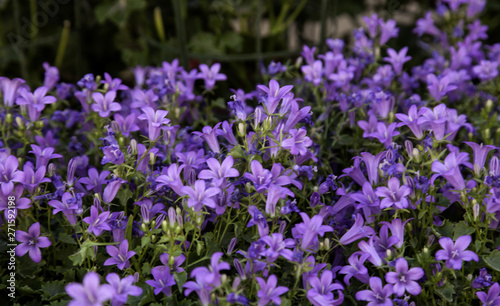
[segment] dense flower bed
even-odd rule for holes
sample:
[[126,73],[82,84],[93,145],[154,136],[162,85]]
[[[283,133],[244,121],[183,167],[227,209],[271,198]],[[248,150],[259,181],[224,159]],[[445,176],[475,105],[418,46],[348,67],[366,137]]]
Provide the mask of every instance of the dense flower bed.
[[227,78],[217,63],[187,72],[174,61],[158,67],[135,67],[136,84],[131,88],[106,73],[103,78],[88,73],[76,85],[59,82],[59,70],[46,64],[44,85],[33,89],[20,79],[0,78],[3,102],[0,162],[0,204],[2,228],[2,287],[18,305],[99,305],[104,303],[142,305],[240,304],[335,305],[346,304],[393,305],[500,304],[500,238],[498,231],[500,212],[500,161],[496,155],[500,138],[498,118],[498,68],[500,44],[484,45],[487,29],[477,17],[486,2],[481,0],[443,0],[435,11],[418,20],[414,32],[426,57],[413,60],[408,46],[398,51],[386,46],[400,32],[395,22],[374,15],[364,18],[366,27],[355,31],[355,43],[349,48],[340,40],[327,40],[329,52],[317,55],[314,48],[304,47],[301,59],[289,67],[276,62],[264,68],[267,81],[248,94],[236,89],[227,104],[215,96],[213,86]]

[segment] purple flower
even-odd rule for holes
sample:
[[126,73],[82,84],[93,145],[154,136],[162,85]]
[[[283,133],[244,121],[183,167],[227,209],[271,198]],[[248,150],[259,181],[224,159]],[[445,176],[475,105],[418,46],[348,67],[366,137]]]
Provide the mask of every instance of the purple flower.
[[25,179],[25,173],[18,170],[19,162],[17,158],[13,155],[9,155],[3,162],[0,162],[0,176],[1,188],[2,192],[6,195],[11,193],[14,188],[14,182],[23,182]]
[[488,273],[488,272],[486,268],[482,268],[481,267],[479,276],[472,282],[471,287],[476,289],[479,288],[488,287],[492,285],[493,284],[492,279],[492,275]]
[[299,129],[292,129],[289,131],[290,137],[282,141],[281,146],[285,149],[290,150],[291,155],[302,155],[302,156],[306,155],[308,151],[307,148],[313,144],[312,140],[306,136],[307,132],[305,128],[301,128]]
[[433,36],[440,36],[441,32],[440,31],[434,24],[434,22],[432,18],[432,12],[428,11],[425,16],[425,18],[421,18],[417,20],[416,27],[413,31],[418,34],[416,35],[422,36],[425,34],[429,34]]
[[380,222],[380,224],[382,224],[386,226],[390,229],[391,233],[394,237],[398,238],[398,242],[394,245],[398,248],[400,248],[403,246],[404,242],[404,228],[405,224],[411,220],[412,220],[412,218],[408,219],[404,222],[399,218],[395,219],[393,219],[390,223],[386,221]]
[[391,48],[390,47],[387,51],[389,57],[385,57],[384,60],[392,65],[395,73],[396,75],[400,75],[402,71],[403,64],[407,62],[411,59],[411,56],[407,56],[408,47],[404,47],[398,52]]
[[333,228],[327,225],[323,225],[323,217],[320,215],[316,215],[311,218],[305,213],[301,212],[300,214],[302,218],[303,222],[296,225],[292,230],[293,237],[296,239],[302,238],[301,244],[301,248],[305,250],[309,248],[316,249],[318,246],[319,241],[317,236],[320,235],[322,238],[326,232],[333,232]]
[[200,132],[196,131],[192,133],[203,138],[206,142],[210,149],[214,153],[220,153],[220,146],[218,141],[217,138],[218,131],[221,124],[222,123],[217,123],[213,128],[209,126],[205,126],[202,130],[202,132]]
[[[349,230],[340,238],[339,242],[344,245],[347,245],[358,240],[362,238],[369,237],[375,234],[375,231],[369,226],[364,226],[364,220],[361,214],[357,214],[355,218],[355,222]],[[364,183],[368,185],[370,184],[368,183]]]
[[264,306],[271,302],[278,305],[281,304],[281,300],[280,295],[281,295],[289,291],[289,289],[285,287],[281,286],[276,287],[277,285],[277,277],[273,274],[268,277],[267,282],[263,278],[257,277],[256,279],[260,287],[260,289],[257,294],[259,299],[258,306]]
[[274,113],[281,99],[289,92],[290,92],[293,87],[292,85],[287,85],[280,88],[278,81],[271,79],[269,83],[269,87],[262,85],[258,85],[257,88],[267,94],[267,101],[264,102],[266,108],[267,114],[270,115]]
[[367,304],[371,306],[381,305],[388,306],[392,306],[393,302],[390,298],[393,292],[393,285],[387,284],[383,287],[382,280],[378,277],[370,277],[369,283],[371,290],[364,290],[356,292],[356,299],[371,302]]
[[63,213],[71,225],[75,225],[77,221],[76,217],[77,213],[80,209],[77,202],[73,201],[73,196],[70,192],[65,192],[62,196],[62,202],[58,200],[52,200],[47,203],[54,208],[53,213],[54,215],[59,212],[63,212]]
[[99,112],[99,116],[106,118],[110,116],[111,112],[120,111],[122,108],[120,104],[114,101],[116,97],[116,91],[109,91],[104,95],[99,92],[94,92],[92,95],[93,100],[97,103],[92,104],[91,108],[96,112]]
[[23,231],[19,230],[15,230],[15,237],[18,242],[22,242],[15,249],[16,255],[20,257],[25,255],[28,251],[30,257],[34,262],[39,263],[41,260],[41,253],[40,248],[45,248],[50,246],[51,244],[50,240],[46,237],[40,237],[40,223],[38,222],[31,225],[27,233]]
[[112,265],[116,265],[121,270],[130,266],[129,259],[136,254],[134,251],[128,251],[129,247],[128,239],[125,239],[120,243],[119,248],[111,245],[106,246],[106,251],[111,257],[106,260],[103,265],[106,266]]
[[147,120],[148,126],[148,136],[151,141],[156,141],[160,135],[161,129],[162,127],[170,122],[170,120],[166,118],[168,111],[162,110],[155,110],[149,106],[142,109],[142,111],[145,113],[138,116],[138,119],[143,120]]
[[211,179],[215,186],[220,186],[224,182],[226,178],[234,177],[238,177],[239,173],[237,169],[232,168],[234,164],[234,160],[232,156],[227,156],[221,164],[218,160],[214,158],[210,158],[207,160],[207,164],[210,170],[203,170],[198,174],[198,178],[205,179]]
[[23,79],[15,78],[11,80],[5,77],[0,77],[0,87],[3,97],[3,102],[4,106],[8,107],[12,107],[13,106],[18,94],[18,90],[22,84],[26,83]]
[[383,122],[378,122],[377,124],[377,128],[375,132],[369,134],[368,136],[371,137],[377,138],[385,147],[389,147],[390,145],[393,141],[393,137],[394,137],[400,134],[400,132],[396,130],[397,125],[398,124],[394,122],[386,126],[387,125]]
[[169,269],[160,269],[154,268],[150,271],[154,278],[154,280],[146,280],[147,284],[154,288],[154,294],[157,295],[162,291],[167,297],[171,296],[171,286],[175,285],[176,283],[173,275],[171,275]]
[[[27,198],[22,198],[22,196],[24,189],[22,185],[18,184],[13,189],[10,193],[6,194],[3,193],[0,187],[0,211],[4,211],[4,215],[6,220],[10,220],[13,211],[15,218],[19,209],[26,209],[30,207],[31,200]],[[12,208],[10,196],[14,196],[15,208]]]
[[[367,152],[362,152],[360,153],[365,164],[368,174],[369,182],[374,185],[378,184],[379,176],[379,175],[378,171],[380,162],[383,157],[385,157],[386,153],[387,152],[383,151],[376,155],[373,155]],[[365,184],[363,182],[361,185]]]
[[[325,270],[322,274],[320,279],[316,276],[309,276],[308,282],[311,287],[307,292],[307,298],[314,306],[333,305],[341,305],[344,299],[341,290],[343,290],[342,285],[336,283],[332,283],[333,279],[333,274],[330,270]],[[338,290],[339,295],[339,299],[334,299],[334,294],[331,292],[334,290]]]
[[115,197],[120,188],[126,181],[120,178],[117,178],[108,184],[105,188],[103,194],[103,201],[106,203],[111,203]]
[[162,210],[166,207],[161,203],[157,203],[153,205],[153,201],[150,199],[144,199],[142,200],[133,204],[138,205],[141,207],[141,216],[143,223],[148,224],[149,224],[152,218],[158,213],[167,214]]
[[391,19],[384,23],[383,20],[380,20],[379,23],[381,31],[380,41],[380,45],[384,45],[388,42],[390,38],[397,37],[399,32],[399,28],[396,27],[396,21],[392,19]]
[[113,79],[110,74],[106,73],[104,73],[104,80],[101,81],[101,83],[108,85],[108,86],[107,90],[110,91],[125,90],[129,89],[128,86],[121,84],[122,82],[122,80],[118,78],[115,78]]
[[217,287],[221,285],[221,279],[220,270],[230,270],[230,265],[222,260],[219,264],[219,259],[223,256],[223,252],[217,252],[211,255],[211,263],[208,268],[206,267],[198,267],[194,269],[191,273],[191,277],[195,277],[197,281],[198,280],[202,280],[204,283],[214,287]]
[[312,83],[316,86],[319,86],[323,80],[322,76],[323,70],[323,65],[322,61],[318,60],[317,60],[311,65],[305,65],[301,67],[302,74],[303,72],[304,74],[305,80]]
[[479,176],[481,171],[483,170],[486,160],[489,151],[496,149],[496,147],[492,145],[486,145],[480,144],[480,145],[474,142],[463,142],[465,143],[473,149],[474,165],[474,171],[477,177],[478,176]]
[[119,114],[115,114],[114,116],[114,120],[118,123],[118,126],[123,136],[129,136],[131,132],[137,131],[140,129],[139,128],[135,122],[136,120],[136,115],[132,113],[133,114],[130,114],[125,118]]
[[16,104],[21,105],[27,105],[28,109],[28,113],[29,117],[32,122],[37,121],[40,117],[41,113],[45,107],[45,104],[51,104],[56,102],[58,100],[52,96],[46,96],[48,88],[44,86],[38,88],[32,93],[22,87],[19,91],[20,96],[16,99]]
[[295,245],[295,241],[289,238],[287,239],[283,239],[283,235],[279,233],[275,233],[261,238],[261,240],[265,242],[269,247],[265,252],[265,256],[267,257],[267,262],[271,263],[277,260],[280,255],[284,257],[284,258],[288,260],[292,260],[293,252],[286,248],[293,248]]
[[100,214],[98,209],[96,206],[92,206],[91,209],[91,214],[90,216],[83,219],[85,223],[89,224],[89,226],[87,230],[88,232],[92,232],[95,236],[98,236],[105,230],[111,231],[111,228],[107,222],[110,212],[106,211]]
[[395,294],[398,296],[402,296],[406,291],[412,295],[417,295],[421,293],[421,288],[417,281],[425,275],[423,268],[415,267],[408,270],[408,263],[404,258],[400,258],[396,260],[395,266],[396,272],[388,272],[385,276],[385,280],[389,283],[394,285],[393,289]]
[[447,93],[454,90],[458,88],[456,85],[452,84],[451,79],[448,75],[443,76],[439,79],[433,74],[429,74],[427,77],[428,89],[430,94],[437,102],[441,101],[445,97]]
[[462,267],[462,261],[469,261],[473,260],[477,262],[479,259],[477,255],[474,252],[466,250],[471,242],[471,236],[466,235],[457,238],[455,244],[452,239],[448,237],[444,237],[440,238],[439,243],[444,250],[439,250],[436,254],[436,260],[446,260],[445,264],[449,269],[460,270]]
[[67,306],[95,306],[100,305],[113,297],[113,290],[108,286],[104,285],[100,286],[100,277],[96,272],[90,271],[84,276],[83,280],[83,284],[75,283],[68,284],[65,289],[68,294],[73,300]]
[[473,73],[483,81],[486,81],[491,80],[498,76],[498,62],[494,61],[481,60],[480,64],[473,67],[472,69]]
[[399,209],[404,209],[408,207],[409,203],[407,197],[411,192],[411,188],[405,185],[401,186],[398,178],[392,177],[388,183],[388,187],[378,187],[375,191],[376,195],[383,198],[380,204],[380,208],[382,209],[394,206]]
[[408,115],[400,113],[395,114],[396,118],[402,122],[398,124],[398,127],[407,125],[413,133],[417,139],[423,139],[423,131],[425,119],[421,117],[425,112],[424,107],[417,112],[417,105],[412,105],[408,111]]
[[110,284],[102,286],[107,286],[108,290],[113,292],[111,303],[112,306],[120,306],[126,304],[129,295],[134,296],[140,296],[143,291],[140,287],[133,285],[134,281],[134,275],[129,275],[121,280],[118,274],[114,273],[109,273],[106,277],[106,281]]
[[193,187],[187,186],[183,187],[181,190],[183,193],[189,196],[187,203],[188,207],[192,207],[196,211],[201,211],[203,205],[212,208],[216,209],[216,204],[212,197],[220,193],[222,189],[215,187],[213,187],[206,189],[205,181],[201,180],[197,180]]
[[248,212],[252,217],[248,223],[246,227],[250,227],[256,224],[257,224],[258,228],[259,234],[262,237],[267,236],[269,233],[269,228],[267,222],[266,216],[255,206],[251,204],[248,208]]
[[348,260],[349,264],[341,268],[339,272],[341,274],[345,274],[344,281],[350,287],[350,280],[353,276],[357,279],[364,283],[368,283],[369,279],[368,270],[364,265],[364,263],[371,255],[366,253],[363,254],[355,253],[350,256]]
[[88,171],[88,177],[80,178],[78,182],[85,185],[87,190],[92,190],[99,193],[102,191],[102,185],[106,183],[106,179],[107,177],[110,173],[110,171],[106,170],[99,174],[98,170],[94,168],[90,168]]
[[214,86],[216,81],[222,81],[227,79],[226,75],[221,73],[219,73],[221,67],[220,63],[215,63],[209,68],[207,65],[203,64],[200,65],[199,68],[201,72],[199,73],[198,73],[197,77],[204,80],[205,84],[205,88],[208,90],[212,89]]
[[445,134],[446,130],[445,127],[447,120],[446,116],[447,114],[447,108],[445,104],[440,104],[435,107],[432,110],[424,106],[421,110],[424,118],[420,119],[421,122],[428,122],[431,126],[434,136],[436,140],[440,140],[444,139]]
[[55,149],[51,147],[47,147],[43,149],[40,147],[36,145],[32,144],[31,147],[33,151],[29,151],[29,153],[31,153],[35,154],[36,158],[36,169],[38,169],[43,166],[45,166],[46,167],[50,159],[58,158],[62,158],[63,156],[59,154],[55,154],[53,153]]
[[58,67],[50,66],[50,64],[46,62],[44,62],[43,65],[45,71],[44,78],[44,83],[43,85],[49,89],[50,91],[59,80],[59,72],[57,68]]
[[253,173],[245,173],[243,177],[253,182],[257,192],[263,192],[268,189],[272,179],[272,173],[268,170],[263,168],[262,164],[257,160],[252,160],[250,166]]
[[364,254],[368,254],[369,256],[367,259],[374,265],[378,267],[382,265],[383,263],[382,259],[377,251],[376,247],[375,246],[375,241],[374,237],[372,237],[367,241],[369,242],[363,241],[358,242],[358,246],[361,251],[360,253],[364,255]]
[[500,305],[500,287],[499,283],[494,283],[490,288],[487,294],[484,292],[476,292],[476,294],[482,303],[486,306],[495,306]]
[[178,195],[182,196],[183,194],[182,189],[183,185],[180,176],[180,174],[185,165],[178,166],[177,164],[171,164],[168,168],[164,167],[162,171],[162,175],[158,176],[156,180],[157,185],[156,190],[158,190],[166,185],[174,190]]
[[457,155],[452,151],[445,159],[443,164],[437,160],[432,163],[431,170],[436,173],[431,178],[431,184],[434,184],[435,179],[440,176],[443,176],[455,189],[460,190],[466,189],[465,182],[458,165],[465,163],[468,159],[468,153],[462,152]]

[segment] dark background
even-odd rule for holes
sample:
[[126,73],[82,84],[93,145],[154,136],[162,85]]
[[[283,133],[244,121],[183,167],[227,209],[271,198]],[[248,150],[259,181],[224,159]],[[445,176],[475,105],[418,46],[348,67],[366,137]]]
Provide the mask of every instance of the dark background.
[[[288,46],[287,28],[292,22],[296,24],[298,46],[303,44],[316,45],[324,51],[324,38],[332,37],[335,29],[324,27],[314,40],[306,39],[305,24],[312,21],[326,24],[326,20],[347,13],[354,17],[370,10],[396,14],[404,11],[410,0],[388,0],[389,4],[368,5],[362,0],[341,1],[333,0],[319,0],[315,1],[297,0],[271,1],[259,0],[100,0],[0,0],[0,75],[10,77],[22,77],[33,85],[38,85],[44,80],[42,63],[46,61],[59,68],[62,82],[76,82],[85,74],[91,72],[98,75],[108,72],[114,77],[122,77],[126,83],[134,82],[130,68],[139,65],[161,65],[161,62],[179,58],[186,68],[195,68],[200,63],[222,62],[223,72],[229,75],[227,87],[252,89],[260,77],[259,58],[266,64],[273,60],[287,61],[299,55],[300,49],[291,50]],[[489,26],[490,43],[494,43],[500,31],[499,23],[500,1],[489,1],[482,17],[483,23]],[[400,38],[389,43],[396,48],[414,43],[414,39],[410,39],[412,27],[401,25]],[[257,32],[257,25],[267,19],[271,22],[270,34],[263,36]],[[428,8],[435,6],[435,1],[418,1],[419,9],[416,16],[422,16]],[[231,25],[232,20],[239,24],[240,31],[236,33]]]

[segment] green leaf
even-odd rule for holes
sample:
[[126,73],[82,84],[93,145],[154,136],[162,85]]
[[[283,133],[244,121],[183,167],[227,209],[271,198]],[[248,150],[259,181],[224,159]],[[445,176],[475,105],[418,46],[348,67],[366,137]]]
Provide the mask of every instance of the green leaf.
[[230,152],[229,155],[230,155],[236,159],[238,159],[245,158],[246,156],[244,151],[241,145],[236,145],[238,146],[233,147]]
[[494,250],[490,255],[483,257],[483,259],[489,267],[499,272],[500,272],[500,251],[496,250]]
[[435,292],[443,298],[448,302],[453,302],[453,296],[455,293],[455,291],[453,285],[450,283],[446,283],[446,284],[436,289],[435,288]]
[[125,237],[130,243],[132,234],[133,220],[133,215],[130,215],[129,217],[125,231]]
[[149,236],[145,236],[141,238],[141,248],[143,248],[150,243],[151,239]]
[[73,263],[74,266],[79,265],[77,266],[81,266],[83,263],[86,257],[88,247],[84,247],[82,246],[80,250],[76,253],[68,257]]
[[150,262],[145,262],[142,266],[141,270],[143,275],[147,275],[151,274],[151,267],[149,263]]
[[131,199],[133,195],[130,189],[126,189],[119,191],[119,193],[117,195],[118,200],[119,198],[120,203],[122,206],[126,206],[129,199]]
[[61,280],[55,280],[57,281],[48,282],[41,285],[42,296],[43,300],[55,300],[64,296],[65,292],[65,282]]
[[178,287],[180,292],[182,293],[183,289],[182,288],[184,284],[185,284],[187,279],[187,275],[186,272],[181,272],[183,273],[174,273],[174,278]]
[[447,237],[451,237],[453,233],[454,229],[454,224],[446,220],[445,220],[441,226],[437,228],[433,227],[434,230],[438,237],[436,238]]
[[463,221],[462,221],[455,225],[455,232],[453,240],[455,240],[460,237],[465,235],[469,235],[475,232],[475,229],[471,227],[470,227]]

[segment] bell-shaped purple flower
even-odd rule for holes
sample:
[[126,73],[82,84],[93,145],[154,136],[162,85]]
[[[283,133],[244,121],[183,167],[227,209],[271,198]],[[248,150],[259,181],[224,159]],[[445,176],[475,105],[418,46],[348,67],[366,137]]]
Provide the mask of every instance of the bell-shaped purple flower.
[[258,306],[263,306],[268,305],[269,302],[273,302],[275,304],[279,305],[281,302],[280,294],[281,295],[289,291],[289,289],[285,287],[281,286],[277,286],[277,277],[273,274],[268,277],[267,282],[263,278],[257,277],[256,279],[261,289],[256,293],[259,299]]
[[92,97],[95,103],[91,105],[92,110],[99,113],[99,116],[105,118],[109,117],[112,112],[120,111],[122,108],[120,104],[114,101],[116,97],[116,91],[109,91],[104,95],[99,92],[93,92]]
[[149,106],[142,109],[142,111],[145,113],[138,116],[138,119],[143,120],[147,120],[148,126],[148,136],[151,141],[156,141],[160,135],[161,129],[162,127],[170,122],[170,120],[166,118],[168,111],[162,110],[155,110]]
[[89,226],[87,230],[88,232],[92,232],[95,236],[99,236],[104,230],[110,231],[112,230],[107,221],[110,213],[110,211],[106,211],[99,214],[99,210],[96,206],[92,206],[91,209],[91,214],[90,216],[83,219],[85,223],[89,224]]
[[225,74],[219,73],[221,67],[220,63],[215,63],[210,67],[204,64],[200,64],[199,68],[201,72],[196,76],[200,79],[203,79],[205,83],[205,88],[208,90],[212,89],[215,84],[216,81],[222,81],[227,79],[227,78]]
[[23,182],[25,179],[25,173],[17,169],[19,165],[18,159],[14,155],[10,155],[2,162],[0,162],[0,177],[1,189],[4,194],[10,194],[14,188],[14,182]]
[[107,287],[113,294],[111,301],[111,306],[117,306],[126,305],[127,301],[129,295],[134,296],[140,296],[143,291],[140,287],[133,285],[134,281],[134,275],[129,275],[121,279],[118,274],[114,273],[110,273],[106,276],[106,280],[110,285],[102,285]]
[[232,168],[234,164],[234,160],[232,156],[227,156],[221,164],[216,158],[210,158],[207,160],[207,164],[210,170],[203,170],[198,174],[198,178],[205,179],[212,179],[212,183],[216,186],[220,186],[224,182],[226,178],[234,177],[238,177],[239,173],[237,169]]
[[0,77],[0,88],[2,93],[4,106],[5,106],[9,108],[13,106],[16,101],[18,94],[18,90],[25,81],[19,78],[15,78],[11,80],[5,77]]
[[376,195],[383,198],[380,204],[380,208],[382,209],[394,206],[398,209],[404,209],[408,207],[409,203],[407,197],[411,192],[411,188],[405,185],[401,186],[398,178],[392,177],[388,183],[388,187],[378,187],[375,191]]
[[290,150],[291,155],[306,155],[308,151],[307,148],[313,144],[312,140],[307,136],[307,132],[305,128],[301,128],[299,129],[292,129],[289,131],[290,137],[283,140],[281,146],[285,149]]
[[482,292],[476,292],[476,294],[479,299],[483,304],[484,305],[500,305],[500,287],[499,282],[495,283],[489,288],[488,293]]
[[187,186],[183,187],[181,190],[183,193],[189,196],[187,203],[188,207],[192,207],[196,211],[201,211],[204,205],[211,208],[216,208],[216,204],[213,197],[221,192],[221,188],[214,187],[206,188],[205,181],[201,180],[197,180],[193,187]]
[[[341,305],[344,299],[342,292],[343,286],[337,283],[332,283],[333,279],[333,273],[328,270],[324,270],[320,278],[316,276],[311,276],[308,281],[308,282],[311,287],[307,292],[307,297],[310,302],[316,306],[331,305]],[[338,299],[334,299],[333,290],[337,290],[339,295]]]
[[293,87],[292,85],[287,85],[280,88],[278,81],[271,79],[269,83],[269,87],[262,85],[258,85],[257,88],[263,92],[267,94],[267,99],[264,103],[267,111],[267,114],[270,115],[274,113],[281,99],[289,92],[290,92]]
[[389,56],[384,58],[384,60],[392,65],[395,73],[396,75],[400,75],[402,71],[403,64],[407,62],[412,58],[411,56],[407,56],[408,47],[404,47],[398,52],[391,48],[388,49],[387,52]]
[[44,86],[38,88],[32,93],[22,87],[19,91],[20,96],[16,99],[16,104],[21,105],[27,105],[28,109],[28,113],[29,117],[32,122],[37,121],[40,117],[41,113],[45,107],[46,104],[51,104],[56,102],[57,100],[54,96],[46,96],[48,88]]

